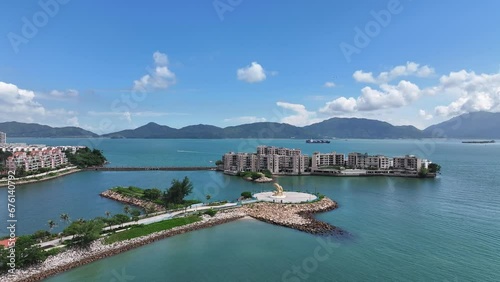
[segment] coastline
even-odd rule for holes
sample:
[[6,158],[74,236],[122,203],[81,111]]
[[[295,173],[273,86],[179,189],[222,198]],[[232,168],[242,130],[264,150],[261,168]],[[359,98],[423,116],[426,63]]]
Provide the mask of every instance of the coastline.
[[156,211],[154,212],[160,212],[165,211],[165,207],[162,206],[155,203],[154,203],[139,199],[126,196],[113,191],[110,189],[98,194],[102,197],[106,198],[125,204],[136,206],[140,208],[145,209],[149,206],[154,207]]
[[[81,169],[75,168],[74,169],[70,169],[59,173],[57,175],[44,177],[40,179],[32,179],[26,180],[21,178],[14,180],[13,181],[17,187],[18,186],[28,184],[36,183],[45,181],[61,177],[78,172],[82,171]],[[1,181],[0,184],[0,188],[3,187],[7,187],[8,185],[8,181]],[[50,173],[52,172],[47,172]]]
[[203,215],[201,221],[153,233],[143,236],[106,245],[103,238],[94,241],[88,249],[70,249],[50,257],[40,264],[23,269],[16,270],[15,274],[0,274],[0,281],[25,282],[39,281],[74,268],[105,258],[173,236],[242,219],[248,220],[250,218],[272,224],[286,227],[311,234],[325,236],[343,234],[343,230],[332,225],[315,219],[312,214],[334,210],[338,207],[336,202],[326,197],[316,202],[293,204],[282,204],[266,202],[251,203],[240,207],[221,210],[214,216]]
[[204,216],[202,221],[197,222],[154,233],[144,236],[107,245],[102,244],[103,238],[96,241],[87,249],[71,249],[50,257],[40,265],[36,265],[22,270],[16,270],[16,274],[10,275],[6,274],[0,275],[0,281],[25,282],[30,282],[39,281],[74,268],[136,248],[173,236],[234,221],[245,217],[245,214],[238,210],[228,210],[230,211],[219,212],[213,217]]

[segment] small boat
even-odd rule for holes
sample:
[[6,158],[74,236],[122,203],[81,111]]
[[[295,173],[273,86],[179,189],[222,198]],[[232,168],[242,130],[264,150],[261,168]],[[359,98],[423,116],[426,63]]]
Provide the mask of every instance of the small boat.
[[317,139],[309,139],[305,141],[307,142],[305,143],[330,143],[330,141],[329,140]]

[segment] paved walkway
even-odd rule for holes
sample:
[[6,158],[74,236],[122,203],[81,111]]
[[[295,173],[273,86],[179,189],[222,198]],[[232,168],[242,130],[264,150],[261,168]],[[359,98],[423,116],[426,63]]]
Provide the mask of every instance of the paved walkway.
[[[174,217],[181,214],[186,213],[207,210],[212,208],[217,209],[222,209],[235,207],[239,204],[235,203],[228,203],[223,205],[217,206],[199,206],[173,212],[168,212],[158,215],[146,218],[143,218],[137,221],[138,222],[133,221],[117,225],[109,226],[102,229],[105,231],[107,231],[123,227],[140,224],[149,224],[166,220]],[[49,247],[53,247],[61,245],[61,239],[59,238],[54,240],[43,242],[38,245],[43,248]],[[72,236],[66,236],[62,238],[63,241],[70,240],[74,237]]]

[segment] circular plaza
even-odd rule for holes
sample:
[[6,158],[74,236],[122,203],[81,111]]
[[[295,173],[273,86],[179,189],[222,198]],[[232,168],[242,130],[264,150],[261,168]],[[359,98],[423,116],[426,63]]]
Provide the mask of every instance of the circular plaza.
[[284,191],[282,196],[274,196],[275,192],[263,192],[254,194],[253,197],[260,201],[280,203],[296,203],[309,202],[313,201],[317,199],[317,196],[316,196],[312,194],[299,192],[290,192],[286,191],[285,193]]

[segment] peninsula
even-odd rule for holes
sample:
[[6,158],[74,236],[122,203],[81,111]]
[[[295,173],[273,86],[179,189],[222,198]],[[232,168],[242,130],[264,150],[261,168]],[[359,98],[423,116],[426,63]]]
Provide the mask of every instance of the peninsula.
[[[74,235],[31,246],[35,252],[40,252],[40,246],[47,246],[64,247],[61,242],[73,242],[74,247],[67,247],[62,251],[56,252],[40,262],[22,269],[18,269],[12,274],[0,274],[0,280],[18,282],[32,282],[41,280],[62,272],[160,240],[166,238],[180,234],[229,222],[247,217],[313,234],[326,236],[344,234],[342,230],[332,225],[314,219],[313,214],[332,210],[337,208],[337,204],[328,198],[305,193],[285,192],[280,185],[275,184],[276,192],[266,192],[254,195],[254,199],[239,204],[235,203],[230,203],[217,207],[207,205],[188,208],[176,212],[168,211],[154,214],[150,217],[136,218],[135,223],[131,221],[102,228],[103,224],[99,219],[73,222],[63,233]],[[174,181],[171,188],[164,193],[165,199],[169,198],[182,182]],[[190,188],[190,182],[185,178],[183,186]],[[85,248],[75,247],[85,242]],[[150,192],[144,193],[142,197],[146,194],[150,197]],[[164,220],[175,216],[177,218]],[[104,235],[100,235],[101,228]],[[120,201],[125,200],[121,196]],[[121,230],[115,234],[115,230]]]

